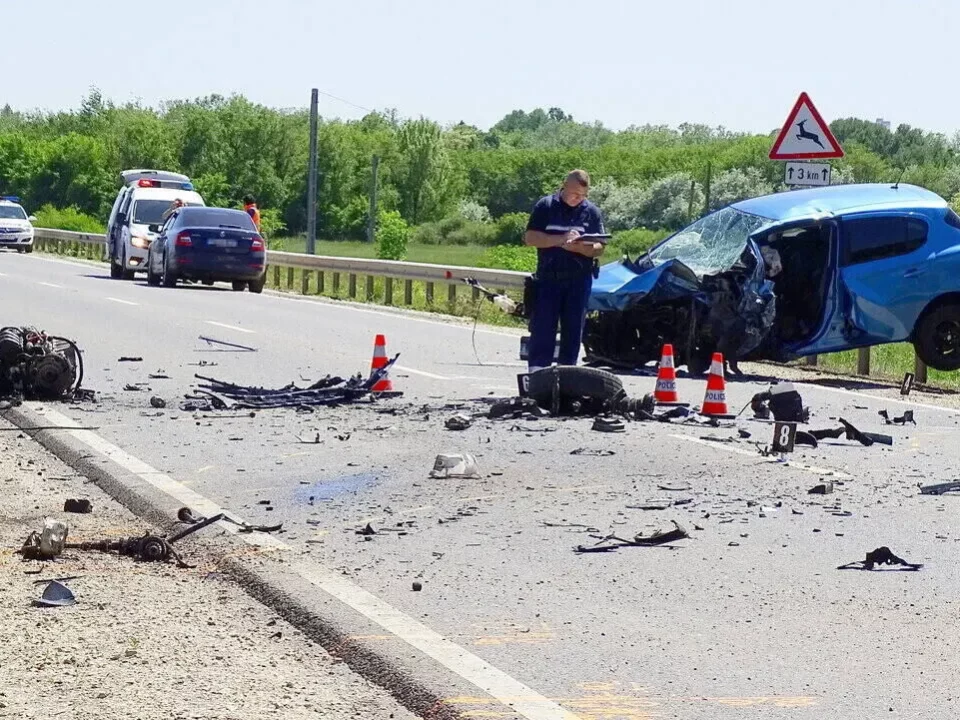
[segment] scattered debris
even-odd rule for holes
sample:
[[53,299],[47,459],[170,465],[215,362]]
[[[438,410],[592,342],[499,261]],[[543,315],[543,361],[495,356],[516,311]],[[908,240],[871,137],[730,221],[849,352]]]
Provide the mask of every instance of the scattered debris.
[[818,440],[822,440],[828,438],[837,439],[844,437],[849,440],[855,440],[861,443],[864,447],[869,447],[876,443],[887,445],[893,445],[893,440],[892,436],[876,433],[863,432],[859,430],[843,418],[839,418],[842,427],[834,429],[816,430],[809,431],[809,435]]
[[677,500],[663,499],[648,500],[644,505],[627,505],[625,509],[631,509],[647,511],[660,510],[665,510],[675,506],[687,505],[693,502],[693,498],[682,498]]
[[[183,404],[181,408],[185,410],[212,409],[218,410],[244,408],[249,409],[263,409],[286,408],[309,409],[315,406],[329,406],[355,402],[371,395],[372,390],[382,378],[387,376],[390,368],[399,357],[397,353],[383,368],[373,371],[365,381],[359,374],[347,380],[337,377],[327,376],[307,388],[301,389],[292,384],[279,389],[270,389],[237,385],[198,375],[195,376],[205,384],[199,386],[203,394],[199,399],[205,401],[205,407],[199,408],[196,402]],[[232,408],[224,401],[223,396],[235,402]],[[375,394],[383,397],[384,392]],[[397,397],[399,392],[390,394]],[[197,401],[197,397],[187,399]]]
[[151,406],[156,409],[162,409],[166,408],[166,403],[164,399],[157,396],[153,396],[150,400]]
[[689,534],[674,520],[674,530],[659,532],[649,536],[637,535],[631,540],[625,539],[612,535],[600,538],[598,543],[592,546],[576,546],[575,552],[580,553],[603,552],[614,551],[621,547],[645,547],[656,546],[674,542],[683,539],[689,539]]
[[437,454],[434,465],[429,477],[438,478],[476,478],[480,476],[475,457],[467,452],[462,454]]
[[877,413],[884,419],[886,425],[894,424],[899,425],[904,425],[908,423],[915,425],[914,412],[913,410],[906,410],[902,416],[898,417],[890,418],[887,410],[882,410]]
[[689,491],[693,488],[690,483],[682,482],[683,483],[663,484],[658,484],[658,490],[675,492]]
[[602,449],[596,449],[578,448],[570,452],[571,455],[575,455],[597,457],[607,457],[615,455],[614,451]]
[[526,416],[537,418],[545,416],[548,413],[540,407],[533,398],[525,397],[516,397],[508,400],[502,400],[495,403],[491,406],[488,412],[488,418],[493,419],[502,419],[507,418],[516,420]]
[[90,500],[84,499],[69,499],[65,501],[63,509],[64,512],[85,514],[92,512],[92,504]]
[[833,480],[816,485],[808,490],[808,494],[818,494],[822,495],[831,494],[834,492],[834,485]]
[[953,491],[960,490],[960,481],[953,481],[949,482],[924,486],[918,484],[921,494],[926,495],[941,495]]
[[118,359],[118,362],[142,362],[144,358],[140,357],[135,357],[123,356]]
[[592,428],[595,431],[614,433],[620,433],[625,432],[625,425],[621,420],[614,418],[600,416],[600,417],[595,418]]
[[26,560],[37,559],[50,559],[59,555],[63,552],[68,534],[68,528],[67,524],[52,518],[46,518],[43,530],[39,533],[33,531],[29,534],[19,552]]
[[866,557],[864,561],[856,561],[842,565],[837,568],[841,570],[850,569],[873,571],[879,565],[900,566],[893,568],[894,570],[909,571],[916,571],[923,567],[924,564],[910,563],[894,555],[888,547],[884,546],[867,553]]
[[818,447],[818,439],[810,432],[802,430],[797,430],[795,434],[795,439],[794,441],[795,445],[804,445],[816,448]]
[[0,398],[18,403],[24,400],[77,400],[90,398],[89,392],[81,394],[80,389],[84,373],[80,350],[74,342],[65,338],[50,336],[34,327],[2,327],[0,331]]
[[806,423],[809,419],[809,409],[803,406],[802,399],[790,381],[773,383],[767,391],[754,395],[749,405],[757,419],[769,419],[771,414],[776,421]]
[[170,376],[162,373],[154,373],[148,375],[148,378],[153,380],[164,379],[170,379]]
[[376,535],[377,531],[374,529],[370,523],[366,523],[368,524],[362,529],[356,530],[354,534],[365,536],[369,536]]
[[448,430],[461,431],[468,429],[473,423],[472,418],[462,413],[457,413],[445,421],[445,426]]
[[56,580],[52,580],[45,588],[40,598],[33,601],[34,606],[45,607],[62,607],[74,605],[76,602],[75,594],[66,586]]
[[126,384],[123,389],[129,392],[139,392],[144,390],[144,386],[141,384]]
[[204,336],[199,336],[199,340],[206,342],[210,346],[218,346],[232,349],[228,350],[221,349],[212,351],[215,352],[229,352],[233,351],[256,352],[256,348],[224,341]]

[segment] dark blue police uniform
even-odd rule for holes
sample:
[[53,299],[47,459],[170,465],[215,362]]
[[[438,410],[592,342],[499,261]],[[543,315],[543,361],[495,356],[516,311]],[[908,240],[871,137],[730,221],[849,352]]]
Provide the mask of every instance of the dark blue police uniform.
[[[575,365],[579,355],[586,307],[592,285],[594,259],[557,247],[538,249],[536,300],[530,322],[530,339],[528,351],[528,364],[531,369],[548,367],[553,363],[558,322],[560,327],[560,345],[557,360],[559,365]],[[567,205],[557,193],[542,198],[535,204],[526,229],[557,235],[564,235],[571,230],[576,230],[582,234],[604,233],[601,213],[595,205],[587,200],[574,207]]]

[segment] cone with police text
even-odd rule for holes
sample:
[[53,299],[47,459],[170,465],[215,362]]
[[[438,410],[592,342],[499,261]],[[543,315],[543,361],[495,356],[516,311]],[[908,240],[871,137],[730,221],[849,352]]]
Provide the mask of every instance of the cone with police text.
[[661,359],[659,366],[656,386],[654,394],[657,406],[686,406],[690,404],[679,402],[677,388],[673,349],[672,344],[664,344]]
[[[386,343],[384,335],[378,334],[375,339],[375,343],[371,365],[371,374],[383,368],[387,365],[388,361],[386,350]],[[371,392],[377,393],[388,392],[393,392],[393,387],[388,372],[372,387]]]
[[722,353],[717,352],[713,354],[711,367],[707,383],[705,396],[701,411],[704,416],[728,419],[736,417],[729,414],[726,399],[724,371],[724,361]]

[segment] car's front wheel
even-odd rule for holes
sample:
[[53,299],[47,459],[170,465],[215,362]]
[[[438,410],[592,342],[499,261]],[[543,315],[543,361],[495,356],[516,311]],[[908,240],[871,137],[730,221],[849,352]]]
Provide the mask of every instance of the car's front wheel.
[[33,252],[33,245],[31,244],[24,248],[24,252],[29,254]]
[[914,334],[914,344],[917,355],[929,367],[943,371],[954,371],[960,369],[960,304],[950,303],[940,306],[924,314],[918,322]]
[[152,255],[148,255],[147,262],[147,284],[155,288],[161,284],[161,277],[153,272],[153,260]]

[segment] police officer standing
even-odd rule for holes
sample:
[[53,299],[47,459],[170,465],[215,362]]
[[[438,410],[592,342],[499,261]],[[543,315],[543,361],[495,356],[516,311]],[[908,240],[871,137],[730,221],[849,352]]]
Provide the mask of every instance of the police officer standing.
[[524,239],[525,244],[538,249],[534,305],[531,318],[528,363],[530,372],[551,366],[554,360],[555,342],[558,324],[560,328],[560,345],[557,359],[559,365],[576,365],[579,356],[585,313],[597,262],[604,249],[603,244],[580,236],[604,233],[602,217],[598,208],[587,200],[590,181],[589,175],[584,170],[573,170],[567,175],[560,192],[541,198],[535,205],[529,219]]

